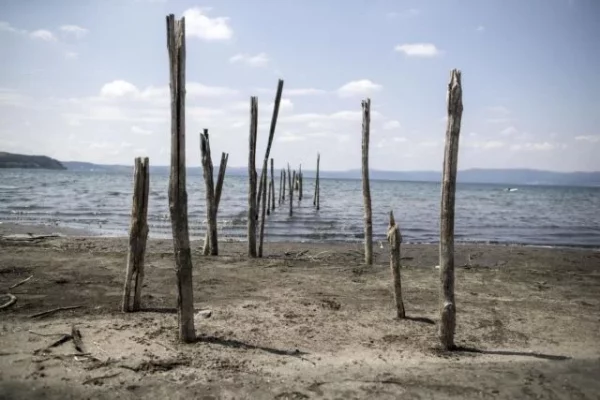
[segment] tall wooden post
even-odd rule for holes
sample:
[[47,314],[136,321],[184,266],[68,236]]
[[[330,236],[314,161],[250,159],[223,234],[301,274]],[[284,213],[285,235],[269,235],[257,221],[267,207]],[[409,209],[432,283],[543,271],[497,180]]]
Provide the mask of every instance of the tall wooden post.
[[313,205],[316,206],[316,209],[319,210],[319,193],[320,189],[319,185],[320,185],[319,177],[320,157],[320,153],[318,153],[317,156],[317,167],[316,171],[315,188],[314,196],[313,201]]
[[248,208],[248,220],[247,224],[248,232],[248,255],[251,257],[256,257],[256,229],[257,201],[256,192],[257,178],[255,160],[256,150],[257,130],[258,108],[258,102],[256,97],[251,97],[251,116],[249,142],[249,156],[248,173],[249,177]]
[[282,199],[282,203],[286,202],[285,201],[286,186],[287,182],[287,177],[285,167],[283,170],[283,184]]
[[177,280],[177,300],[179,339],[184,342],[193,342],[195,338],[192,269],[192,264],[189,240],[186,184],[185,139],[185,21],[184,17],[176,21],[174,15],[170,13],[167,17],[167,39],[170,64],[171,120],[171,164],[169,184],[169,206],[172,228]]
[[401,319],[405,318],[405,311],[402,297],[400,268],[401,252],[401,247],[402,237],[399,228],[395,222],[393,212],[390,210],[389,223],[387,237],[390,248],[390,266],[393,283],[393,287],[396,310],[396,316]]
[[270,179],[267,184],[268,189],[267,192],[267,201],[266,214],[269,215],[270,215],[271,209],[272,187],[272,183]]
[[441,306],[441,321],[439,334],[442,347],[447,350],[455,349],[454,339],[456,320],[456,311],[454,289],[454,223],[456,183],[459,143],[460,131],[463,108],[462,97],[461,72],[453,68],[448,86],[447,103],[447,112],[448,116],[447,123],[443,170],[441,204],[440,239],[440,246],[439,250],[440,258]]
[[303,195],[303,177],[302,172],[301,165],[300,163],[298,175],[299,185],[299,189],[298,187],[299,193],[299,199],[301,202]]
[[[220,202],[225,175],[228,159],[228,153],[223,152],[221,158],[216,187],[215,190],[215,204],[216,211],[217,215]],[[204,241],[203,255],[210,255],[210,247],[209,232],[207,228]]]
[[363,123],[362,124],[362,183],[364,207],[364,237],[365,259],[365,264],[372,265],[373,261],[372,226],[372,217],[371,200],[369,176],[369,161],[368,163],[369,151],[370,121],[370,107],[371,101],[368,99],[362,102]]
[[282,201],[282,194],[284,176],[284,172],[283,168],[280,172],[280,182],[279,189],[278,204],[281,205]]
[[211,255],[218,255],[217,217],[217,211],[213,173],[214,173],[209,140],[208,130],[204,128],[204,132],[200,134],[201,159],[205,184],[205,192],[207,216],[207,224],[208,242],[209,250]]
[[[139,157],[135,159],[134,176],[134,187],[129,241],[128,258],[122,305],[122,312],[137,311],[140,309],[141,297],[141,292],[143,284],[144,272],[144,262],[148,231],[147,218],[149,187],[149,158],[140,159]],[[130,305],[130,296],[132,288],[132,283],[134,283],[134,293],[133,306]]]
[[274,161],[272,157],[271,159],[271,206],[271,210],[274,211],[276,207],[275,204],[275,197],[274,178]]
[[293,188],[292,173],[291,173],[289,164],[288,162],[287,174],[288,178],[289,194],[289,216],[293,216]]

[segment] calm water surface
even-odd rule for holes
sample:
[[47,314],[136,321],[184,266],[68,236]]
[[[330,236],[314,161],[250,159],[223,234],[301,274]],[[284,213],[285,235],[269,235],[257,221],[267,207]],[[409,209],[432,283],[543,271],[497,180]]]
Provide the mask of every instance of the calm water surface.
[[[600,188],[532,186],[519,186],[517,191],[507,192],[501,185],[459,184],[457,188],[455,233],[458,241],[561,246],[600,246]],[[45,224],[86,229],[98,234],[110,236],[127,236],[132,200],[132,173],[11,170],[0,170],[0,221],[28,224]],[[357,180],[321,180],[321,211],[316,211],[312,205],[313,179],[304,179],[304,200],[294,202],[294,216],[288,217],[288,204],[276,210],[267,220],[267,241],[360,241],[363,236],[363,215],[361,182]],[[384,240],[387,228],[387,214],[392,208],[400,224],[404,242],[435,243],[439,236],[440,184],[434,183],[371,181],[375,240]],[[247,178],[226,176],[219,212],[220,236],[244,240],[246,232]],[[150,237],[169,237],[171,233],[167,194],[168,174],[152,174],[151,178],[149,208]],[[202,175],[189,173],[187,179],[190,234],[194,239],[203,236],[206,218]],[[276,178],[277,194],[279,182]]]

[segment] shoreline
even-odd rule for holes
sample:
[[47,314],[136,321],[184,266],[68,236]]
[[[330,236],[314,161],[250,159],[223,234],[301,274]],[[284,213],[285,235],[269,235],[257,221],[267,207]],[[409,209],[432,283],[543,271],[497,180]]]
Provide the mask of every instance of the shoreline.
[[[34,235],[56,235],[60,237],[71,238],[94,238],[113,239],[117,240],[128,239],[128,234],[101,234],[92,230],[52,225],[34,224],[21,224],[10,222],[0,222],[0,238],[5,237],[16,237],[29,234]],[[600,245],[579,245],[559,244],[555,245],[539,244],[517,243],[493,241],[472,241],[468,240],[462,241],[455,240],[455,245],[460,247],[469,246],[514,247],[549,249],[568,249],[600,252]],[[296,243],[310,245],[330,245],[335,247],[349,245],[359,245],[363,243],[362,239],[342,241],[320,241],[316,239],[286,240],[269,240],[268,235],[265,239],[265,243],[275,244]],[[219,236],[219,243],[246,243],[246,239],[237,237]],[[416,242],[402,241],[403,246],[419,245],[426,246],[438,246],[440,242]],[[172,239],[167,235],[155,236],[149,235],[148,241],[162,241]],[[190,236],[190,243],[203,242],[204,237],[194,237]],[[374,240],[374,246],[380,246],[380,243],[387,247],[387,241]]]

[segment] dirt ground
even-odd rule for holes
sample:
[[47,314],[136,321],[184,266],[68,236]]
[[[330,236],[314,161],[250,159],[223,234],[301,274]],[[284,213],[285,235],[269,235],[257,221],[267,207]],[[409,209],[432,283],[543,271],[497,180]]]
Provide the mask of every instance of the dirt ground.
[[[5,226],[0,228],[0,305],[11,292],[18,302],[0,312],[0,399],[131,399],[244,399],[374,398],[433,399],[472,398],[497,399],[600,399],[600,252],[590,250],[461,245],[456,250],[457,343],[464,350],[450,353],[437,349],[439,271],[436,245],[403,245],[403,291],[408,320],[394,320],[387,243],[376,245],[376,265],[368,269],[361,265],[362,253],[360,244],[330,245],[293,243],[267,245],[265,259],[247,260],[244,243],[222,243],[220,257],[201,257],[198,243],[193,241],[195,309],[211,309],[211,318],[196,318],[197,343],[180,345],[176,340],[175,275],[171,241],[151,240],[148,247],[142,312],[125,314],[119,311],[125,269],[127,240],[114,238],[54,237],[34,239],[23,236],[10,236],[16,229]],[[82,333],[83,350],[78,353],[72,340],[47,350],[47,346],[71,332],[73,325]],[[67,306],[82,307],[32,319],[35,313]],[[8,288],[31,276],[28,281],[12,289]]]

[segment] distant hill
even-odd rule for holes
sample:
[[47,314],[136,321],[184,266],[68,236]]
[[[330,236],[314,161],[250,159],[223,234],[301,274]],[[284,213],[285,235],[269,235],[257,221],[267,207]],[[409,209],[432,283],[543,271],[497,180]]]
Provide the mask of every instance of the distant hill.
[[45,169],[62,170],[67,169],[59,161],[46,156],[30,155],[16,154],[4,152],[0,152],[0,168],[16,168],[39,169]]
[[[576,186],[600,186],[600,172],[558,172],[529,169],[467,169],[458,172],[458,183],[480,183],[514,185],[553,185]],[[438,171],[398,171],[370,170],[370,176],[372,180],[383,180],[425,182],[440,182],[442,173]],[[78,162],[63,162],[67,169],[81,171],[131,171],[132,166],[118,165],[106,165]],[[344,171],[321,171],[320,176],[325,179],[361,179],[361,171],[357,169]],[[234,176],[247,176],[247,167],[227,167],[227,175]],[[150,172],[157,174],[169,174],[169,166],[150,166]],[[202,174],[202,169],[198,167],[188,167],[187,174],[196,175]],[[311,179],[316,175],[314,170],[303,170],[304,176]],[[218,165],[214,167],[215,173],[218,169]],[[280,170],[275,170],[278,177]]]

